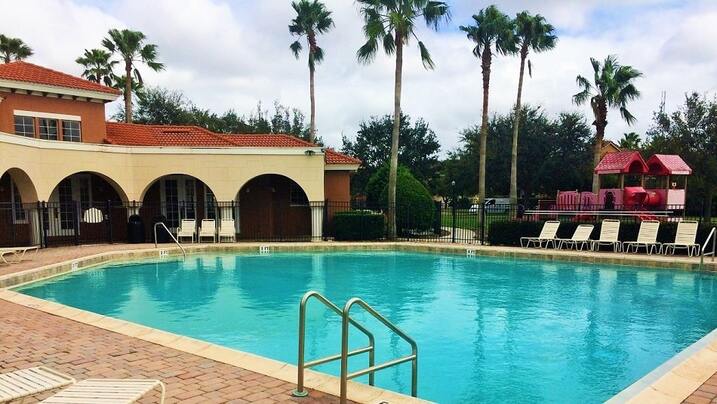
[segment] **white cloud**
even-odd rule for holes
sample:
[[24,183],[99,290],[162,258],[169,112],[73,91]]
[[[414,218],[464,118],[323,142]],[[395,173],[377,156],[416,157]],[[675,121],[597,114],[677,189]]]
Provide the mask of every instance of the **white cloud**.
[[[231,108],[248,113],[260,99],[267,105],[274,100],[308,111],[308,74],[304,55],[298,62],[287,48],[293,40],[286,29],[292,13],[287,1],[225,0],[150,1],[132,0],[97,3],[87,0],[27,0],[3,4],[3,32],[24,38],[36,51],[33,62],[77,74],[82,70],[72,61],[85,49],[97,46],[109,27],[128,27],[141,30],[157,45],[168,70],[160,73],[145,72],[147,82],[184,91],[196,104],[220,112]],[[630,107],[640,121],[630,129],[612,112],[607,136],[618,139],[624,131],[644,132],[649,126],[652,114],[665,90],[669,109],[679,105],[685,92],[696,90],[702,92],[717,91],[717,49],[711,39],[717,36],[717,5],[712,1],[679,2],[667,0],[545,1],[507,0],[498,5],[510,15],[525,8],[543,15],[559,29],[560,39],[556,50],[532,57],[535,77],[526,80],[524,98],[527,103],[543,105],[548,113],[579,109],[571,104],[576,74],[590,74],[589,56],[600,58],[615,53],[623,63],[632,65],[646,73],[637,83],[644,96]],[[481,78],[479,62],[471,54],[471,44],[455,27],[470,22],[470,16],[483,6],[472,0],[454,0],[452,23],[438,34],[423,28],[418,32],[433,54],[438,69],[429,72],[422,68],[415,45],[406,51],[403,100],[404,112],[425,118],[438,134],[445,151],[456,146],[460,129],[479,122],[481,102]],[[329,8],[333,10],[337,28],[319,40],[327,56],[317,73],[318,122],[320,134],[331,146],[340,146],[341,133],[352,137],[361,119],[392,112],[393,60],[380,54],[370,66],[356,63],[355,50],[362,44],[361,21],[353,0],[325,0]],[[518,58],[496,57],[491,82],[491,113],[509,111],[516,95]]]

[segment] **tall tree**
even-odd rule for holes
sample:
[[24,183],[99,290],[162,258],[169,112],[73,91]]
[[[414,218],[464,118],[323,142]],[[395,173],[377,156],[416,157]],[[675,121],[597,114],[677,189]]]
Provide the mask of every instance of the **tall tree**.
[[635,132],[628,133],[624,133],[622,137],[619,142],[619,148],[626,150],[636,150],[640,149],[641,143],[641,139],[639,135]]
[[[599,163],[605,130],[608,123],[607,116],[609,108],[618,108],[623,119],[629,126],[637,120],[628,110],[627,106],[629,102],[638,98],[640,94],[634,84],[634,80],[642,76],[641,72],[630,66],[621,66],[614,55],[610,55],[602,63],[594,58],[590,59],[594,73],[594,78],[592,83],[586,78],[581,75],[576,76],[576,83],[582,90],[573,96],[573,102],[579,106],[589,101],[594,117],[593,125],[597,128],[593,148],[593,160],[594,168]],[[599,190],[599,176],[593,173],[592,190],[596,194]]]
[[498,9],[494,4],[472,16],[476,25],[460,26],[460,29],[466,33],[468,38],[476,44],[472,53],[481,60],[483,88],[482,117],[481,121],[478,178],[478,192],[481,203],[486,199],[486,185],[485,178],[487,154],[487,144],[489,117],[488,113],[491,67],[494,51],[502,55],[515,52],[515,42],[513,32],[513,21]]
[[527,60],[528,73],[532,78],[532,65],[531,61],[527,59],[530,51],[537,53],[549,50],[554,48],[558,38],[554,34],[554,28],[540,15],[532,15],[526,11],[519,12],[514,20],[515,28],[515,39],[517,47],[519,51],[520,63],[518,89],[515,108],[511,154],[511,166],[510,189],[509,193],[510,199],[513,204],[517,203],[518,193],[517,181],[518,143],[521,114],[522,93],[525,69]]
[[419,40],[415,32],[416,20],[423,18],[428,27],[437,30],[442,21],[446,21],[450,18],[448,5],[445,1],[425,0],[357,0],[364,23],[363,29],[367,42],[358,49],[357,56],[360,62],[369,63],[374,60],[381,46],[386,54],[395,56],[394,91],[394,119],[392,131],[390,165],[388,187],[388,239],[396,239],[396,185],[401,114],[401,95],[403,68],[403,54],[404,48],[412,37],[417,40],[423,65],[427,69],[434,69],[434,63],[427,48],[423,42]]
[[[387,115],[379,117],[373,117],[366,121],[360,123],[356,137],[353,141],[344,135],[342,139],[342,152],[356,157],[362,160],[362,164],[355,176],[352,177],[351,184],[354,193],[365,193],[369,178],[379,169],[387,165],[390,159],[391,135],[393,124],[393,115]],[[430,189],[434,189],[439,164],[438,157],[440,146],[436,134],[423,119],[419,118],[413,122],[409,116],[401,114],[400,137],[402,141],[399,146],[399,154],[398,159],[399,165],[407,167],[415,177]]]
[[4,63],[9,63],[14,60],[23,60],[33,55],[33,50],[19,38],[10,37],[0,34],[0,56]]
[[[317,45],[317,34],[325,34],[335,25],[331,16],[331,11],[327,10],[325,5],[317,0],[300,0],[291,2],[297,16],[290,22],[289,31],[292,35],[300,37],[306,37],[308,48],[308,62],[310,77],[310,122],[309,141],[314,143],[316,132],[316,111],[315,88],[315,66],[323,61],[324,55],[323,49]],[[302,48],[300,38],[289,46],[297,59]]]
[[136,63],[143,63],[156,72],[164,69],[164,65],[157,61],[158,55],[157,46],[154,44],[149,44],[145,43],[146,37],[142,32],[125,29],[121,30],[115,29],[110,29],[106,38],[102,40],[102,45],[110,52],[119,56],[124,63],[124,84],[125,122],[132,123],[132,105],[133,83],[134,82],[141,86],[144,83]]
[[112,86],[114,82],[115,78],[113,71],[114,66],[119,62],[111,60],[111,53],[101,49],[95,49],[89,50],[85,49],[83,56],[77,58],[75,62],[83,66],[84,70],[81,76],[88,80],[108,86]]

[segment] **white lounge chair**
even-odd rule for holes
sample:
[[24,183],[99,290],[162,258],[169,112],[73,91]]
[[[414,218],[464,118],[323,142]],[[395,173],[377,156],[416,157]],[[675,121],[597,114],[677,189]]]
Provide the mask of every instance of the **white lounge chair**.
[[232,242],[236,242],[236,236],[235,221],[232,219],[222,219],[220,223],[220,228],[218,234],[220,244],[224,239],[228,239]]
[[196,235],[196,219],[183,219],[181,222],[180,228],[177,229],[177,240],[181,242],[183,238],[191,238],[191,242],[194,243]]
[[145,395],[153,390],[158,386],[161,390],[160,403],[164,403],[166,391],[164,384],[160,380],[142,379],[87,379],[75,384],[68,388],[41,402],[52,404],[64,404],[71,403],[94,404],[110,403],[117,404],[125,403],[129,404],[137,401]]
[[203,219],[201,223],[201,227],[198,236],[198,242],[200,242],[206,238],[211,238],[213,243],[216,243],[217,238],[216,235],[216,223],[214,219]]
[[674,255],[677,249],[686,249],[689,256],[699,255],[700,246],[696,243],[697,233],[699,223],[696,221],[682,221],[678,223],[675,239],[674,243],[663,243],[661,251],[665,254],[670,254]]
[[612,246],[614,252],[619,252],[622,247],[618,238],[620,234],[620,221],[613,219],[604,219],[600,228],[600,240],[593,240],[592,245],[593,251],[598,251],[601,246],[607,245]]
[[57,389],[75,383],[75,379],[67,375],[46,367],[41,366],[0,374],[0,403],[16,400],[28,397],[51,390]]
[[589,248],[590,244],[590,237],[595,226],[586,224],[582,224],[577,227],[571,239],[556,239],[558,242],[558,248],[561,249],[565,247],[571,250],[574,246],[576,250],[581,251],[585,248]]
[[[28,247],[22,247],[4,248],[0,248],[0,262],[7,264],[16,263],[20,263],[24,259],[27,252],[32,251],[38,252],[40,247],[38,246],[32,246]],[[8,259],[5,257],[12,257],[12,259]]]
[[637,253],[640,247],[644,247],[647,254],[650,255],[655,251],[659,252],[661,248],[661,244],[657,240],[660,223],[659,221],[651,220],[646,220],[641,222],[639,232],[636,241],[623,242],[623,250],[628,253],[632,251]]
[[559,227],[560,223],[559,221],[546,221],[538,237],[521,237],[520,241],[521,247],[529,247],[534,244],[537,247],[543,247],[543,243],[545,243],[544,247],[546,248],[552,243],[554,248],[556,246],[555,242],[557,231]]

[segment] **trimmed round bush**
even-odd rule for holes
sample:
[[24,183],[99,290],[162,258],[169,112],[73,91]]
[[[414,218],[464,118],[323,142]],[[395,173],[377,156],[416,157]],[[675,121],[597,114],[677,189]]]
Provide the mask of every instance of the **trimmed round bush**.
[[[400,165],[397,171],[396,212],[397,232],[402,233],[409,231],[433,231],[435,219],[435,205],[431,193],[421,182],[416,179],[406,167]],[[388,182],[389,170],[388,166],[384,166],[371,177],[367,185],[367,202],[369,206],[382,207],[388,207]]]

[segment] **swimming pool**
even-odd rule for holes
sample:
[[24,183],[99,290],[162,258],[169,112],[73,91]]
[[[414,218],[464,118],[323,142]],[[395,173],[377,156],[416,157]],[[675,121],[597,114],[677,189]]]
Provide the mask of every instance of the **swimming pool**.
[[[440,402],[602,402],[717,327],[717,276],[703,273],[526,260],[479,258],[420,253],[374,252],[278,253],[266,255],[190,255],[186,261],[158,261],[102,266],[19,288],[22,293],[296,364],[298,303],[305,291],[316,290],[341,305],[349,298],[358,295],[413,337],[419,345],[419,397]],[[340,344],[340,319],[317,304],[310,306],[307,322],[307,360],[339,352]],[[376,331],[377,363],[409,353],[409,347],[357,309],[352,316]],[[406,393],[410,392],[410,363],[377,373],[376,386]],[[356,358],[349,363],[353,369],[365,366],[365,358]],[[358,334],[352,336],[352,346],[362,346],[366,341]],[[337,375],[337,364],[316,368]]]

